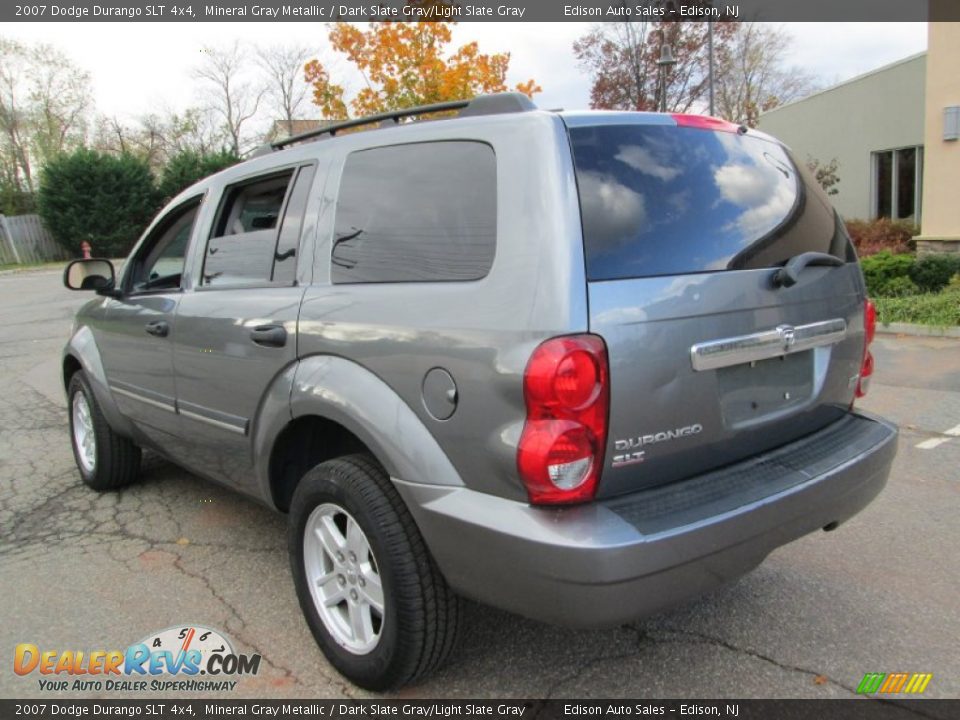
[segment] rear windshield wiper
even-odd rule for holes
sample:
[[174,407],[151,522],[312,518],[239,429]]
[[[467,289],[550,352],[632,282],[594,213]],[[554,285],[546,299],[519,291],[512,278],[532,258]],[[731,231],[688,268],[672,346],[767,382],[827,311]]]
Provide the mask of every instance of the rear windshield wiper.
[[845,262],[836,256],[819,252],[806,252],[791,258],[786,262],[785,266],[777,270],[773,276],[772,281],[774,287],[791,287],[798,282],[800,272],[808,266],[843,266]]

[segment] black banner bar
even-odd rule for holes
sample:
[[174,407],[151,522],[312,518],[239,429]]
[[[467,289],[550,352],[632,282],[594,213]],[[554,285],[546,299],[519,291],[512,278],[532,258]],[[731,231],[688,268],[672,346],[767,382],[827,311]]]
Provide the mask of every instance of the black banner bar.
[[960,717],[960,700],[889,700],[863,697],[859,699],[833,700],[553,700],[321,700],[211,700],[158,698],[153,700],[78,700],[62,699],[0,700],[0,718],[56,718],[149,718],[153,720],[213,720],[217,718],[265,718],[275,720],[339,720],[349,718],[395,718],[399,719],[448,718],[511,718],[522,720],[588,720],[592,718],[720,718],[731,720],[885,720],[928,718],[946,720]]
[[202,22],[206,21],[275,22],[407,20],[475,22],[506,21],[583,21],[706,20],[728,18],[753,21],[863,21],[896,22],[919,21],[960,21],[960,0],[729,0],[469,0],[213,0],[174,2],[167,0],[151,3],[140,0],[65,0],[58,2],[35,1],[0,3],[0,22],[90,22],[99,21],[138,22]]

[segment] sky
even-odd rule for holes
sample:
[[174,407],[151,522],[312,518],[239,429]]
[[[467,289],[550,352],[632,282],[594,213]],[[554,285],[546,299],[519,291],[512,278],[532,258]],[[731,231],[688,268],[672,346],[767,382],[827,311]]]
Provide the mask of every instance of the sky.
[[[203,45],[229,44],[236,40],[252,44],[271,45],[294,41],[316,48],[321,61],[336,57],[328,48],[324,23],[11,23],[0,29],[0,36],[30,42],[43,42],[54,45],[91,74],[95,102],[99,112],[125,121],[154,111],[179,110],[203,102],[201,86],[191,77],[191,68],[198,64]],[[570,46],[590,28],[582,23],[473,23],[461,23],[454,28],[454,42],[460,44],[477,39],[483,52],[511,52],[509,85],[534,77],[544,89],[535,100],[543,108],[583,109],[589,106],[589,77],[578,68]],[[807,68],[824,86],[842,81],[926,49],[926,23],[781,23],[781,27],[794,39],[784,56],[787,64]],[[316,116],[309,103],[301,114],[306,117]]]

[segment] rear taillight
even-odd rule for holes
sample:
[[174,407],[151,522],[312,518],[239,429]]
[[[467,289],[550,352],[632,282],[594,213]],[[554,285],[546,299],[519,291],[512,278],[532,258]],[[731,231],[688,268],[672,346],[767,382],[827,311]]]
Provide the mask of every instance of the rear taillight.
[[517,462],[520,475],[526,486],[531,504],[560,504],[587,501],[594,497],[603,461],[609,401],[608,365],[606,348],[602,339],[593,334],[553,338],[538,346],[528,362],[524,376],[524,395],[527,411],[526,420],[518,447]]
[[863,357],[856,392],[856,398],[861,398],[865,396],[869,388],[869,382],[874,370],[874,360],[869,348],[874,338],[876,329],[876,309],[874,304],[870,300],[866,300],[864,310],[864,333],[865,339]]

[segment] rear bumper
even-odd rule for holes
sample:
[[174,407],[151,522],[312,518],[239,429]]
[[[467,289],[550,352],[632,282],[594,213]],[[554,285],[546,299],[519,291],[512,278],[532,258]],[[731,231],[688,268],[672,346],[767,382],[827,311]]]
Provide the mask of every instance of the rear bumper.
[[442,571],[454,589],[471,598],[542,621],[581,627],[612,625],[636,619],[737,578],[757,565],[775,548],[825,526],[843,522],[864,508],[884,487],[897,446],[897,427],[880,418],[854,413],[808,437],[742,463],[684,481],[608,501],[561,509],[538,508],[466,489],[415,484],[394,480]]

